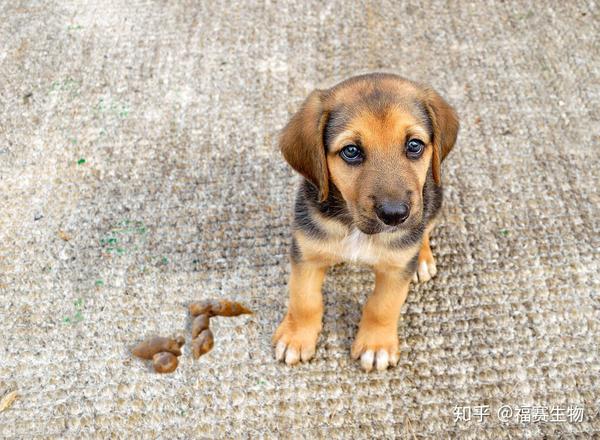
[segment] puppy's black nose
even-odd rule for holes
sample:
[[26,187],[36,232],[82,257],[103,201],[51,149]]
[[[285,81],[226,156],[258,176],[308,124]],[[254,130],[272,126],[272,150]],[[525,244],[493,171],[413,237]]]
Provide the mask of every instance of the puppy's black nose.
[[384,201],[376,205],[375,210],[377,215],[382,222],[388,225],[393,226],[400,224],[408,218],[410,211],[410,207],[408,203],[400,201]]

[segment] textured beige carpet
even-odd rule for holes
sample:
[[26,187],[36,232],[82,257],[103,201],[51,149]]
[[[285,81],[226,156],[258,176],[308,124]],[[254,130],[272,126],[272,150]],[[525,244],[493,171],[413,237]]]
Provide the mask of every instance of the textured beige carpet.
[[[0,414],[0,437],[325,438],[541,438],[600,437],[600,329],[599,10],[594,1],[478,2],[448,1],[427,5],[369,2],[351,7],[348,2],[184,2],[122,1],[73,2],[2,2],[0,10],[0,397],[16,389],[19,398]],[[457,109],[463,122],[457,147],[444,166],[446,197],[442,221],[432,241],[440,273],[432,283],[411,289],[399,329],[403,357],[396,370],[365,375],[348,356],[363,302],[374,283],[367,268],[346,265],[333,268],[325,284],[326,315],[315,361],[293,369],[273,362],[269,338],[285,310],[291,206],[296,179],[276,150],[276,134],[309,91],[356,73],[384,69],[433,84]],[[196,363],[186,352],[175,375],[157,376],[145,362],[130,358],[129,347],[146,335],[190,332],[186,306],[193,299],[221,296],[241,300],[257,311],[255,316],[214,322],[216,349]],[[497,415],[502,405],[509,405],[513,416]],[[476,416],[482,409],[491,413],[481,423]],[[527,422],[527,408],[539,415]]]

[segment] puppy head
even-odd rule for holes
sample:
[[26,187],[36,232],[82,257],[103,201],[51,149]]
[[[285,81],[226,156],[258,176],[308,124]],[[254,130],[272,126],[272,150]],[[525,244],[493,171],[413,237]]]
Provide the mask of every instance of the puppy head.
[[455,143],[458,130],[458,120],[454,111],[435,91],[392,74],[371,74],[351,78],[327,90],[313,92],[283,130],[280,142],[282,153],[289,164],[320,190],[321,200],[326,200],[332,183],[339,190],[358,229],[369,234],[413,227],[421,222],[423,213],[423,188],[430,168],[436,185],[441,185],[441,163]]

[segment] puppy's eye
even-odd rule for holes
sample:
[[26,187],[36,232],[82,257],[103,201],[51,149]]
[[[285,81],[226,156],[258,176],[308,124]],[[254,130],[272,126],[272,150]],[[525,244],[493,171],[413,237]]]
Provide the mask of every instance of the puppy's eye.
[[361,163],[363,160],[363,155],[361,149],[355,145],[351,144],[346,146],[341,150],[340,155],[343,160],[349,164],[354,165]]
[[417,139],[410,139],[406,144],[406,153],[409,158],[414,159],[418,159],[422,154],[424,150],[424,143]]

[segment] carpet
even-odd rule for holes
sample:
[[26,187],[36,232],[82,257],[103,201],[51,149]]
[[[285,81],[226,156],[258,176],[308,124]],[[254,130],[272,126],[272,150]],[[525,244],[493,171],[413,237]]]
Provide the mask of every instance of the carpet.
[[[494,2],[285,2],[257,1],[221,2],[111,1],[2,2],[0,12],[0,398],[16,391],[17,399],[0,413],[0,438],[466,438],[590,438],[600,436],[600,197],[598,4],[584,1]],[[368,268],[351,265],[334,266],[326,279],[324,327],[313,362],[292,368],[275,362],[269,339],[285,311],[292,204],[298,178],[283,161],[277,149],[277,133],[311,90],[369,71],[389,71],[433,85],[457,110],[462,124],[456,148],[444,163],[445,200],[440,223],[431,239],[439,273],[432,282],[412,287],[398,328],[402,353],[397,369],[366,374],[348,357],[363,303],[375,280]],[[255,315],[214,321],[214,351],[194,362],[186,345],[179,368],[172,375],[157,375],[148,363],[131,357],[130,348],[148,335],[190,334],[189,301],[217,297],[235,299],[253,308]]]

